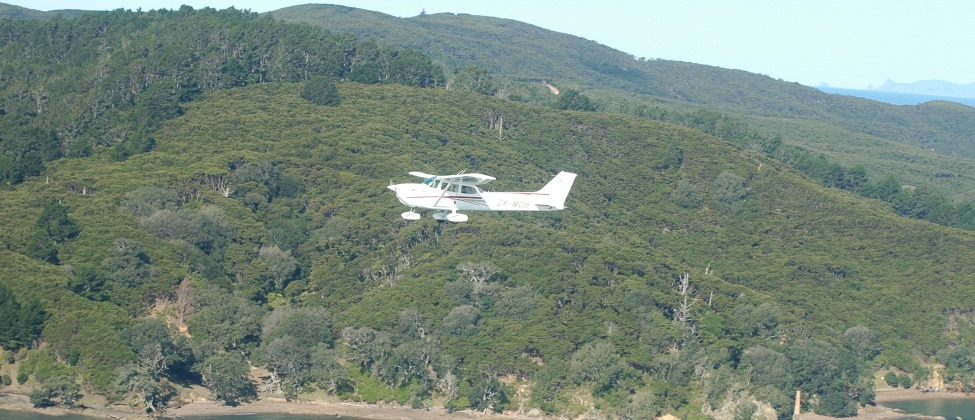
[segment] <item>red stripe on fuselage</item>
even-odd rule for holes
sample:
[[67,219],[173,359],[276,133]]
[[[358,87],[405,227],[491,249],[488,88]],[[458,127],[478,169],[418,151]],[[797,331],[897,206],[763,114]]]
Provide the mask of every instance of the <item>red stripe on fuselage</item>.
[[459,199],[472,200],[485,200],[481,197],[477,196],[450,196],[446,195],[442,197],[438,195],[432,195],[428,196],[410,196],[405,198],[412,199],[437,198]]

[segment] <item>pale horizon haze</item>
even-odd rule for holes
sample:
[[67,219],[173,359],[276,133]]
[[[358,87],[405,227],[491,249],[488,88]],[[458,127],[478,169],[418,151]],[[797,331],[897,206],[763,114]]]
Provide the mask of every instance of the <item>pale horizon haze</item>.
[[810,86],[827,85],[840,88],[863,89],[880,86],[887,80],[903,83],[931,80],[941,80],[957,84],[975,84],[975,56],[969,51],[975,2],[964,0],[903,1],[855,0],[750,0],[738,2],[722,0],[658,1],[527,1],[502,0],[471,2],[440,0],[339,0],[318,2],[310,1],[202,0],[0,0],[4,3],[45,11],[66,9],[99,10],[129,9],[133,10],[176,9],[185,4],[197,9],[208,7],[219,9],[233,7],[262,13],[294,5],[313,3],[342,5],[404,17],[447,12],[489,16],[520,21],[555,31],[583,37],[639,58],[676,60],[743,70]]

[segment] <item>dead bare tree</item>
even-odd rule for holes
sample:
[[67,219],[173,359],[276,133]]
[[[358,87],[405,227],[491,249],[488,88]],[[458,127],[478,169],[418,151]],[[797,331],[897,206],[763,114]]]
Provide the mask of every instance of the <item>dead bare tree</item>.
[[458,266],[458,270],[462,271],[464,280],[472,286],[473,293],[477,294],[483,291],[487,286],[488,281],[498,272],[497,268],[491,263],[477,263],[465,262]]
[[680,326],[682,331],[681,344],[686,343],[689,338],[695,334],[696,327],[691,321],[691,310],[694,304],[698,302],[699,298],[695,296],[691,296],[689,277],[689,273],[685,273],[679,277],[679,283],[675,282],[680,296],[680,300],[674,311],[674,323]]
[[190,311],[192,302],[191,295],[191,283],[189,278],[185,277],[180,283],[174,292],[177,311],[178,322],[177,327],[180,331],[184,331],[185,326],[184,321],[186,314]]
[[234,191],[230,186],[230,176],[226,174],[204,174],[201,183],[207,186],[212,190],[220,193],[225,197],[229,197]]
[[437,380],[437,387],[446,398],[451,399],[457,395],[459,388],[458,378],[451,372],[447,371],[444,375]]

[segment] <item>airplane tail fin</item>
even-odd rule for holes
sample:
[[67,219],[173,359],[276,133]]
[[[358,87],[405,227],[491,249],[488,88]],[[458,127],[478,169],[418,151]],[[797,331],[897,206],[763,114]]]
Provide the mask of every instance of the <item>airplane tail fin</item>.
[[565,172],[561,172],[541,189],[537,192],[548,196],[545,204],[553,210],[560,210],[564,209],[564,203],[577,175],[573,173]]

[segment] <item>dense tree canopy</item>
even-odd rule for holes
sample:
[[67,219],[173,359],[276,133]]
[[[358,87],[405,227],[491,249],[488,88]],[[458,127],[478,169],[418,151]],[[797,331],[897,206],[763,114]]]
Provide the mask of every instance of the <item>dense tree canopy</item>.
[[[0,66],[4,83],[0,93],[4,103],[0,117],[0,181],[12,185],[43,171],[45,163],[63,156],[86,156],[98,146],[112,146],[112,159],[121,160],[152,149],[156,142],[155,133],[163,122],[183,114],[184,104],[197,98],[203,92],[267,82],[293,82],[309,80],[315,103],[338,104],[338,94],[328,88],[328,78],[350,79],[368,83],[399,83],[426,88],[443,84],[443,70],[418,51],[389,48],[378,49],[374,43],[359,44],[352,38],[307,25],[285,24],[249,11],[204,9],[196,10],[187,6],[177,11],[161,9],[145,12],[120,9],[112,12],[83,14],[70,19],[56,18],[48,21],[0,20],[0,56],[13,57]],[[362,77],[362,69],[378,69],[373,78]],[[76,80],[83,83],[66,83],[62,80]]]
[[22,304],[18,301],[10,289],[0,284],[0,347],[11,350],[16,350],[29,344],[38,337],[47,315],[38,301],[29,300]]

